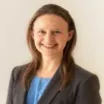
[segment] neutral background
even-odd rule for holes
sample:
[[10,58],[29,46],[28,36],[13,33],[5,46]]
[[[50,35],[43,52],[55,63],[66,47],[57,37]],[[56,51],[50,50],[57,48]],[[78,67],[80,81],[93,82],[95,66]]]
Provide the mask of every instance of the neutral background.
[[98,75],[100,82],[101,87],[100,89],[100,93],[102,97],[103,101],[103,104],[104,104],[104,0],[0,0],[0,64],[0,95],[1,101],[0,99],[0,104],[5,104],[7,94],[7,90],[11,71],[15,66],[23,64],[27,62],[31,57],[31,56],[26,44],[26,33],[27,25],[32,16],[37,9],[43,5],[49,3],[54,3],[58,4],[62,6],[69,11],[73,18],[74,18],[77,30],[78,38],[77,44],[74,53],[74,57],[76,61],[77,65],[78,64],[87,70],[88,70]]

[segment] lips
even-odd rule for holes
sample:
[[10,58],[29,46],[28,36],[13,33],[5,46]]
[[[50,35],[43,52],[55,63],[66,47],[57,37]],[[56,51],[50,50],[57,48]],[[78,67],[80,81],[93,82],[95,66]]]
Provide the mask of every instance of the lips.
[[46,48],[53,48],[58,44],[51,45],[47,45],[41,44]]

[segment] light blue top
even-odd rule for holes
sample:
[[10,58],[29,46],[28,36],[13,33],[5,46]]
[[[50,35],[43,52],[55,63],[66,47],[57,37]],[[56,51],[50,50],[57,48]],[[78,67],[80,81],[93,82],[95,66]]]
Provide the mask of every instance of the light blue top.
[[37,76],[35,76],[32,81],[27,95],[26,104],[37,104],[38,101],[42,95],[47,86],[50,81],[51,78],[41,78]]

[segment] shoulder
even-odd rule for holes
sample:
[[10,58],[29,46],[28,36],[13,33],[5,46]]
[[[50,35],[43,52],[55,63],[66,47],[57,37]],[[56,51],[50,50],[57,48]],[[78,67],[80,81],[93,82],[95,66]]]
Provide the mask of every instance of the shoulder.
[[16,66],[12,69],[11,75],[15,81],[16,80],[19,78],[20,78],[20,75],[21,77],[23,73],[24,73],[28,66],[28,64],[25,64]]
[[[89,88],[91,88],[92,87],[99,90],[100,84],[99,83],[99,79],[97,75],[85,69],[80,66],[75,64],[74,68],[75,72],[74,81],[73,79],[74,89],[75,89],[79,88],[83,86],[85,86]],[[96,87],[97,88],[95,88],[95,87]]]
[[93,76],[98,76],[92,72],[88,71],[87,69],[83,68],[80,66],[76,64],[74,66],[75,75],[75,79],[77,79],[77,81],[83,81],[88,79]]
[[[100,88],[99,80],[97,75],[89,71],[88,71],[85,69],[77,65],[75,65],[73,69],[74,71],[75,69],[75,76],[72,82],[72,84],[70,84],[69,85],[69,89],[70,87],[70,85],[73,87],[71,87],[72,89],[71,90],[73,93],[74,98],[76,98],[75,102],[78,102],[78,104],[85,104],[83,103],[90,104],[101,104],[101,97],[99,92]],[[70,93],[69,94],[70,96]]]

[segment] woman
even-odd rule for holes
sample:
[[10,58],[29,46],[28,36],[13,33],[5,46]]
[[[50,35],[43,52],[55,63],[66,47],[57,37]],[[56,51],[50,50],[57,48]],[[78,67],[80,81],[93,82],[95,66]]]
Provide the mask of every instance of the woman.
[[6,104],[101,104],[101,98],[99,92],[99,87],[100,89],[98,77],[94,74],[90,72],[89,72],[77,65],[76,65],[72,56],[72,52],[75,46],[76,40],[76,30],[74,22],[72,18],[69,14],[68,11],[61,7],[57,5],[53,4],[48,4],[39,8],[31,20],[28,28],[27,35],[27,42],[32,55],[32,61],[27,64],[15,67],[12,72],[11,78],[10,81],[8,95]]

